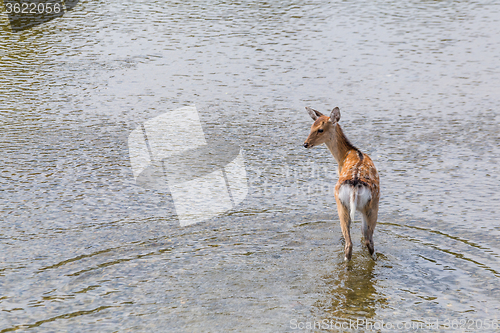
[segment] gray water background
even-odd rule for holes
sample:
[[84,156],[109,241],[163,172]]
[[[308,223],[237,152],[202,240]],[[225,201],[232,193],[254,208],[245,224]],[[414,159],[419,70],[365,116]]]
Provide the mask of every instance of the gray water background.
[[[11,33],[4,15],[0,35],[0,331],[51,331],[266,332],[293,331],[293,324],[327,320],[338,322],[361,319],[397,323],[423,323],[432,318],[444,332],[452,320],[469,321],[460,331],[476,331],[470,324],[500,319],[499,163],[500,151],[500,4],[495,1],[294,1],[248,2],[214,1],[203,2],[83,1],[61,18],[19,33]],[[196,104],[206,135],[242,146],[249,180],[249,194],[242,204],[216,219],[180,228],[169,193],[145,189],[135,185],[128,154],[127,139],[132,130],[147,120],[176,108]],[[306,151],[302,146],[312,122],[303,106],[327,112],[337,105],[342,111],[341,125],[352,142],[372,157],[381,175],[382,195],[374,245],[380,257],[374,263],[361,243],[359,213],[353,226],[354,250],[351,264],[343,264],[343,246],[332,190],[336,180],[336,164],[325,146]]]

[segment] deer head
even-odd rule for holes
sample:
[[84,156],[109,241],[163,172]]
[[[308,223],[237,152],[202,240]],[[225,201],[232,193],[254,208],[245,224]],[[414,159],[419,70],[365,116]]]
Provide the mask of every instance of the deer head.
[[320,112],[309,107],[305,107],[311,117],[314,121],[310,133],[308,137],[304,143],[304,148],[311,148],[315,146],[320,145],[324,143],[328,140],[331,135],[332,131],[337,123],[340,119],[340,111],[338,107],[335,107],[332,111],[329,117],[324,115]]

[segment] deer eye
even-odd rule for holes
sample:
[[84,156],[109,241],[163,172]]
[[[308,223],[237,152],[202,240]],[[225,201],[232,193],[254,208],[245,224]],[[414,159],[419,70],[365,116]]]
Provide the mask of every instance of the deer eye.
[[321,133],[323,132],[323,129],[319,128],[321,129],[318,129],[318,132]]

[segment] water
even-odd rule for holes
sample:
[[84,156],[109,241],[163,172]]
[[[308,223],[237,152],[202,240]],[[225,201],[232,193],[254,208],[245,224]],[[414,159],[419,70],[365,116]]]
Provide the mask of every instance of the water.
[[[477,331],[500,320],[499,172],[500,5],[494,1],[345,1],[340,3],[288,1],[276,2],[81,2],[62,17],[18,33],[10,33],[5,16],[0,37],[0,162],[1,167],[0,217],[0,330],[225,332],[334,331],[353,323],[349,331],[403,330],[406,324],[420,331]],[[139,125],[170,110],[196,104],[205,135],[238,144],[243,149],[250,191],[243,203],[220,217],[181,228],[170,193],[136,187],[128,155],[127,136]],[[352,229],[354,241],[353,260],[348,266],[343,263],[343,246],[332,190],[336,180],[336,165],[325,146],[306,151],[302,146],[312,122],[303,106],[310,106],[325,112],[338,105],[342,111],[341,125],[352,142],[373,158],[381,178],[382,193],[375,245],[379,259],[374,263],[361,243],[359,213]]]

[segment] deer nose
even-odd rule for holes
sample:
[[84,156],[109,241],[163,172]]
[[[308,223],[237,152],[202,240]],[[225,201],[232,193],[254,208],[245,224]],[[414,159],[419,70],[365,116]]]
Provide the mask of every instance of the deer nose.
[[302,145],[306,148],[308,148],[309,144],[306,142]]

